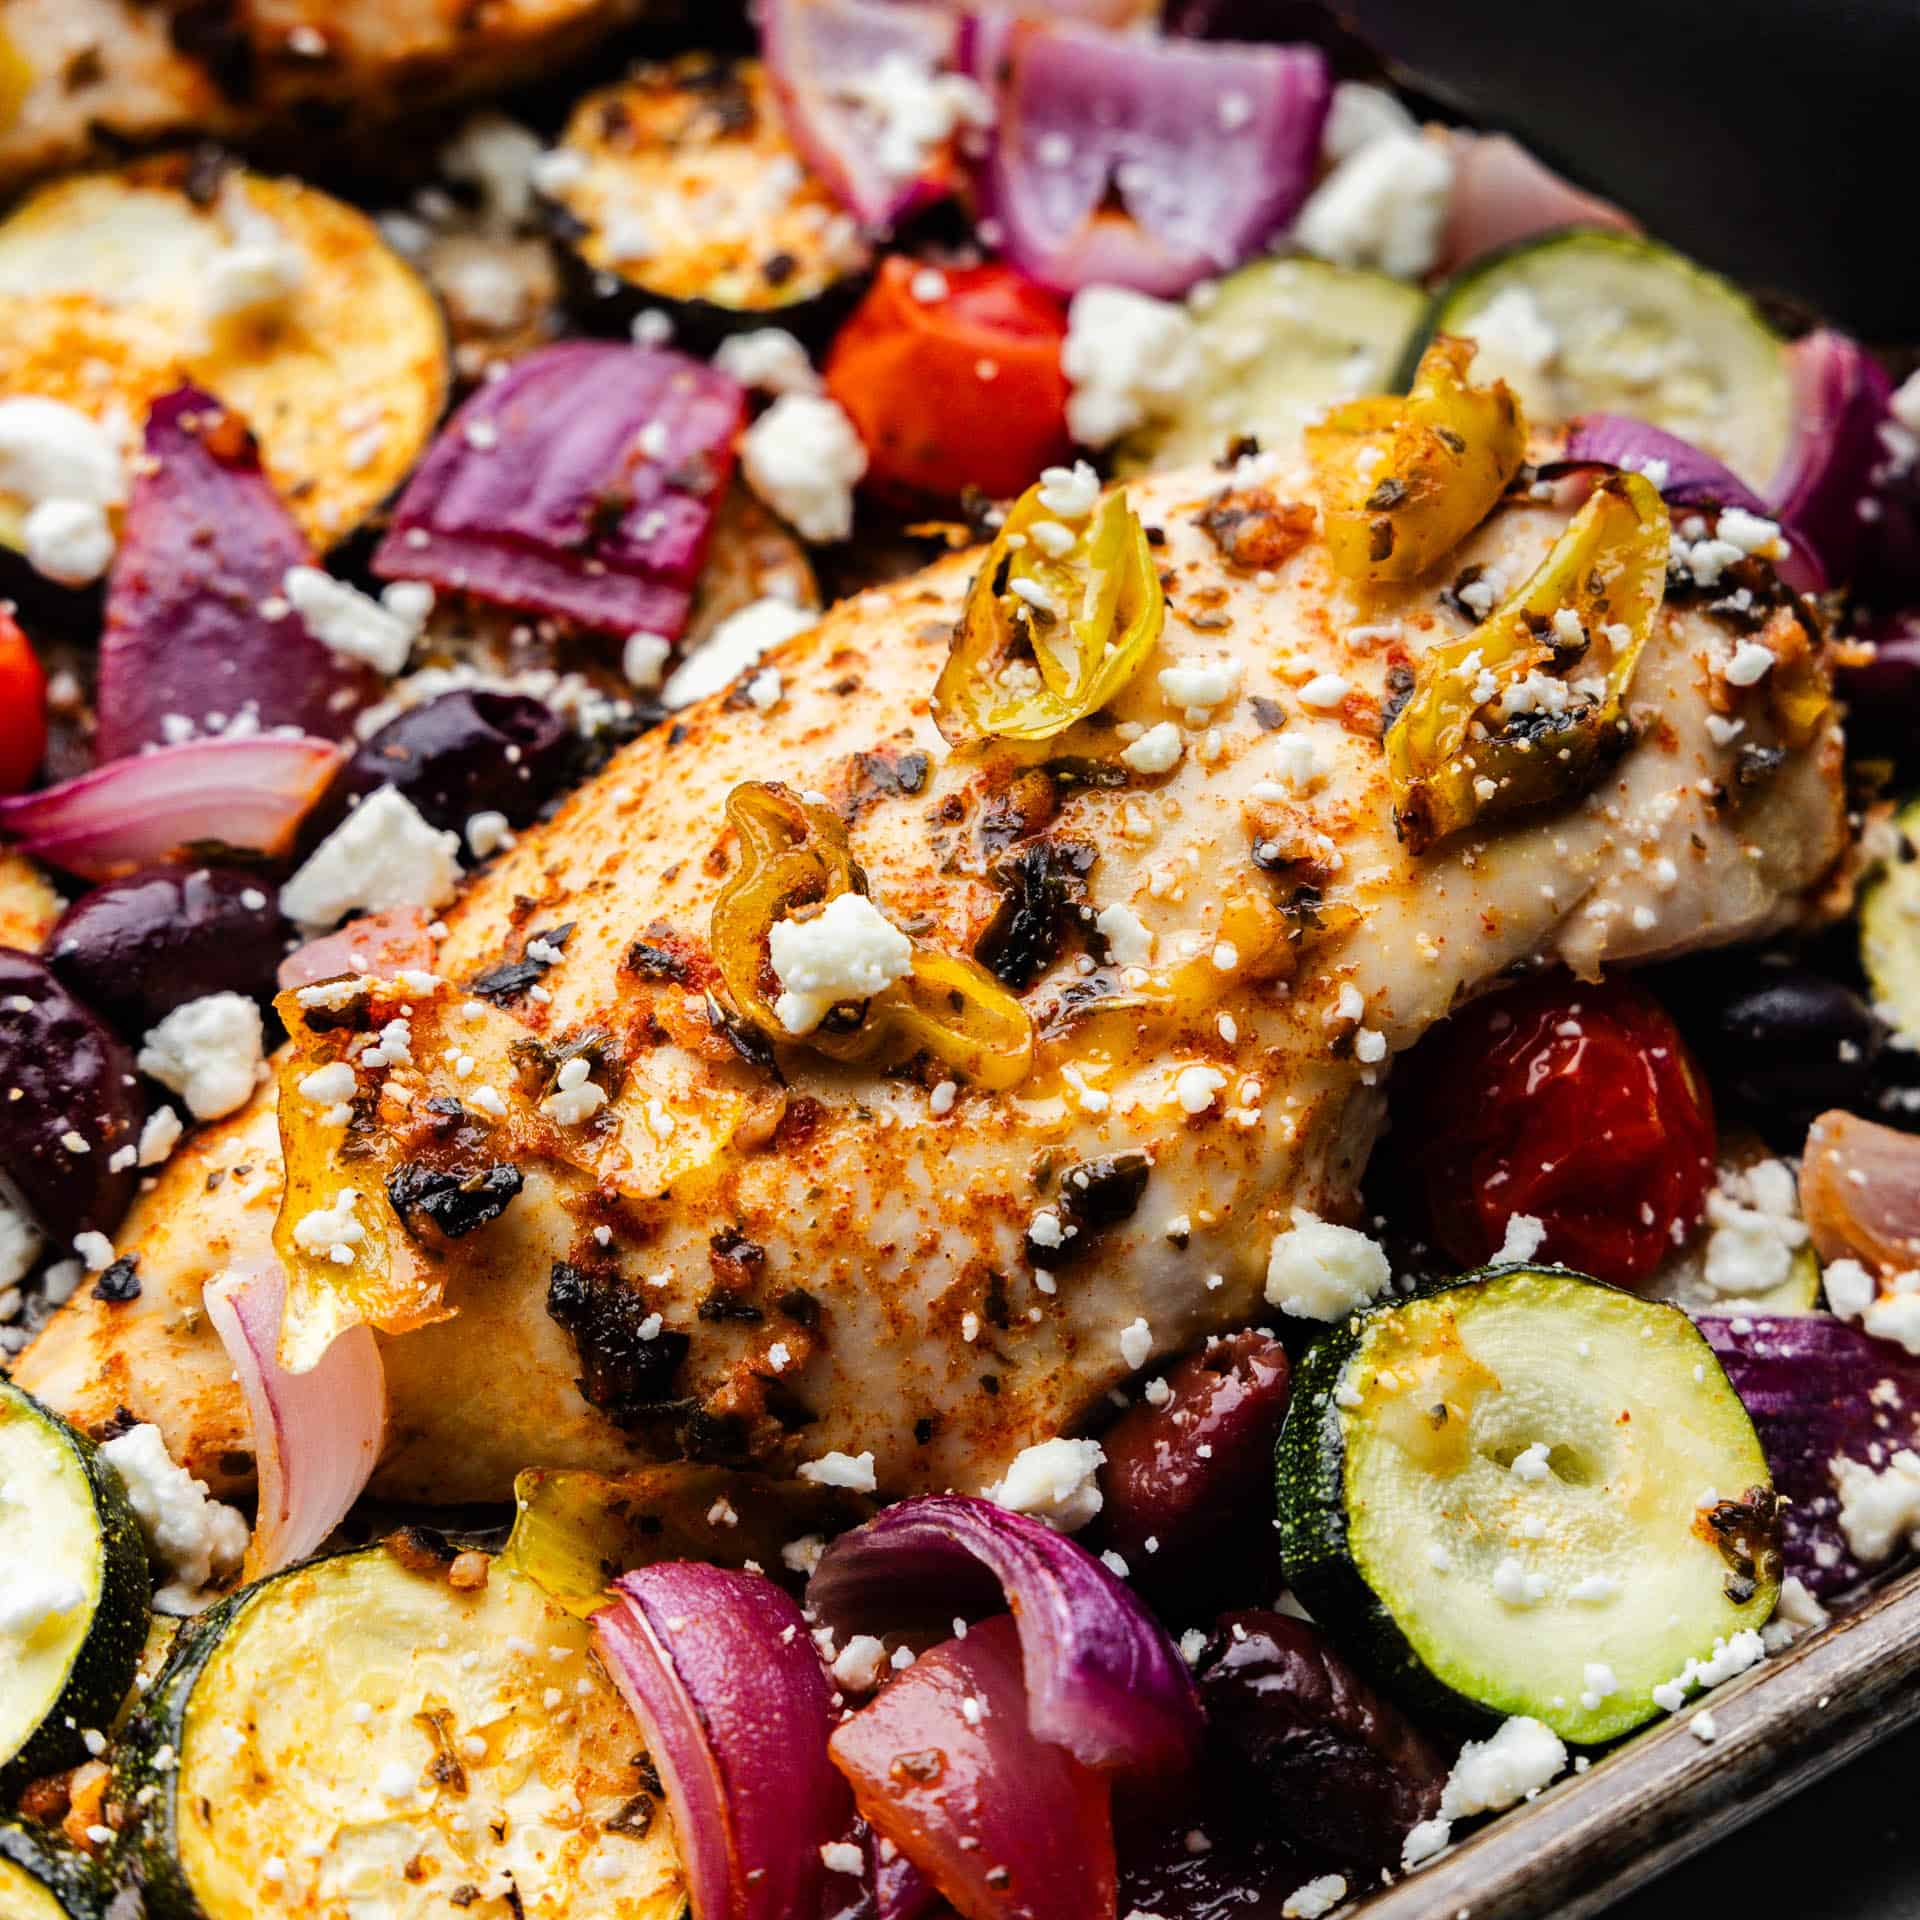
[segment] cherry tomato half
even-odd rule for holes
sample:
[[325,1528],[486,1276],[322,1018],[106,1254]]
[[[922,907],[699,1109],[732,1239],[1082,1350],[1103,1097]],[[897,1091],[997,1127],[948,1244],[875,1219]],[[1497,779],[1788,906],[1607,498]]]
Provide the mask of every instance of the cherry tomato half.
[[868,451],[870,481],[893,493],[956,497],[969,485],[995,497],[1013,497],[1071,452],[1065,417],[1069,388],[1059,363],[1067,316],[1059,299],[1007,267],[996,265],[934,271],[902,256],[884,259],[870,289],[833,344],[825,370],[827,389],[852,419]]
[[11,613],[0,608],[0,795],[23,791],[39,767],[47,744],[46,678],[31,645]]
[[1438,1027],[1410,1057],[1396,1099],[1396,1131],[1424,1183],[1434,1236],[1453,1258],[1477,1266],[1502,1246],[1510,1216],[1534,1215],[1546,1229],[1540,1256],[1622,1285],[1648,1277],[1698,1223],[1715,1173],[1716,1134],[1709,1089],[1671,1019],[1647,991],[1622,978],[1589,987],[1562,976],[1479,1000]]

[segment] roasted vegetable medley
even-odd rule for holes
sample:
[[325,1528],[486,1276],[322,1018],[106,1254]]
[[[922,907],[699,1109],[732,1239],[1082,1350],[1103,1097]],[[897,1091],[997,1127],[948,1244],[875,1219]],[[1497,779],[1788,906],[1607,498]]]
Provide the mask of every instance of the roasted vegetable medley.
[[1647,1738],[1707,1749],[1769,1672],[1920,1545],[1920,373],[1827,327],[1795,324],[1494,133],[1432,117],[1311,12],[1097,0],[507,3],[407,25],[371,6],[167,10],[88,0],[0,16],[0,933],[0,1920],[510,1915],[522,1920],[1320,1920]]

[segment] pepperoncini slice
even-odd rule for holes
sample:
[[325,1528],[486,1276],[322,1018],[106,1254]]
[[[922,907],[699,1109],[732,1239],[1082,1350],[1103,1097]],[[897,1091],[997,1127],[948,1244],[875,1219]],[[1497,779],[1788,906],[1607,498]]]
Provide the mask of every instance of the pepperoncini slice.
[[1663,603],[1669,538],[1668,514],[1654,486],[1637,474],[1618,473],[1601,480],[1534,574],[1468,635],[1429,652],[1420,663],[1413,691],[1384,740],[1398,832],[1416,854],[1467,825],[1574,798],[1589,786],[1606,760],[1626,745],[1625,693]]
[[[711,924],[713,956],[737,1011],[765,1034],[783,1041],[794,1040],[774,1009],[778,985],[768,953],[774,923],[849,892],[868,893],[867,876],[853,859],[844,824],[831,808],[803,800],[778,783],[746,782],[729,794],[726,811],[741,843],[740,865],[716,898]],[[803,1037],[807,1046],[843,1062],[897,1063],[923,1050],[976,1084],[997,1091],[1020,1083],[1032,1066],[1033,1023],[1020,1003],[992,974],[971,960],[916,947],[908,974],[866,1001],[856,1023],[848,1025],[842,1008]]]
[[1079,516],[1043,505],[1043,494],[1059,495],[1043,480],[1016,502],[970,590],[949,657],[933,690],[933,716],[944,737],[956,745],[996,738],[1038,740],[1052,737],[1106,705],[1137,672],[1158,639],[1165,619],[1164,596],[1144,527],[1120,493],[1110,495]]
[[1306,432],[1331,562],[1340,574],[1353,580],[1395,582],[1411,580],[1432,568],[1486,518],[1523,462],[1525,434],[1519,403],[1499,379],[1484,387],[1468,384],[1473,343],[1439,334],[1422,355],[1411,390],[1404,398],[1369,397],[1334,409]]
[[10,128],[18,121],[33,86],[35,78],[34,70],[12,37],[0,26],[0,128]]

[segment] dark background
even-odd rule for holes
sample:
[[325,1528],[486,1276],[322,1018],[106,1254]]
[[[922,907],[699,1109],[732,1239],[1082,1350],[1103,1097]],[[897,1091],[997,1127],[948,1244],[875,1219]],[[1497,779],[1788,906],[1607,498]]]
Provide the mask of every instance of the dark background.
[[[1659,237],[1757,288],[1788,295],[1876,344],[1920,344],[1920,0],[1608,0],[1601,7],[1562,0],[1345,0],[1338,10],[1416,86],[1469,121],[1508,129],[1579,182],[1621,203]],[[1895,1739],[1619,1904],[1617,1920],[1686,1920],[1743,1910],[1809,1920],[1920,1920],[1920,1728]]]

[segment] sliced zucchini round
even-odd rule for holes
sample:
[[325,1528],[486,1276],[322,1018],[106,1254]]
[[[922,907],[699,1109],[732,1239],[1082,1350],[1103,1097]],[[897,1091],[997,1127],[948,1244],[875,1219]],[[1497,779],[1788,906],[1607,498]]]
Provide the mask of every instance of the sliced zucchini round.
[[1893,816],[1893,854],[1863,889],[1859,909],[1859,934],[1862,965],[1877,1012],[1892,1027],[1897,1038],[1911,1048],[1920,1048],[1920,797],[1906,801]]
[[136,442],[151,400],[190,377],[239,412],[256,433],[274,483],[316,545],[333,546],[385,501],[411,469],[445,407],[448,343],[440,310],[419,275],[387,245],[364,213],[302,183],[172,154],[56,182],[31,195],[0,227],[0,392],[60,399]]
[[1201,302],[1191,303],[1203,354],[1202,372],[1182,390],[1175,411],[1142,427],[1117,450],[1116,467],[1122,475],[1216,461],[1233,441],[1247,435],[1272,448],[1295,443],[1306,425],[1333,403],[1387,389],[1421,328],[1430,302],[1423,290],[1385,275],[1301,258],[1256,261],[1219,282]]
[[13,1384],[0,1379],[0,1794],[85,1757],[84,1730],[108,1728],[134,1679],[150,1616],[149,1564],[143,1537],[118,1475],[84,1436]]
[[1768,1469],[1750,1419],[1706,1342],[1684,1313],[1562,1269],[1494,1268],[1359,1316],[1320,1337],[1299,1370],[1278,1453],[1279,1526],[1288,1582],[1311,1614],[1416,1703],[1466,1722],[1529,1714],[1579,1745],[1611,1740],[1658,1714],[1654,1693],[1744,1627],[1758,1629],[1772,1611],[1779,1581],[1777,1522]]
[[111,1898],[109,1883],[95,1862],[31,1823],[0,1820],[0,1920],[103,1920]]
[[[1698,444],[1759,490],[1767,488],[1785,458],[1793,423],[1793,399],[1784,344],[1746,293],[1671,249],[1643,236],[1582,228],[1519,243],[1469,266],[1440,289],[1433,304],[1430,329],[1476,340],[1476,375],[1505,377],[1535,424],[1559,423],[1583,412],[1605,411],[1635,416]],[[1416,352],[1402,370],[1409,379]]]
[[775,325],[823,339],[850,308],[872,259],[855,225],[802,163],[790,141],[771,85],[759,61],[696,53],[642,68],[579,102],[563,134],[562,152],[576,157],[573,178],[548,179],[547,196],[577,302],[588,320],[623,329],[642,308],[661,307],[673,316],[681,336],[699,346],[741,327]]
[[506,1898],[528,1920],[677,1920],[685,1888],[671,1823],[630,1713],[590,1654],[587,1626],[495,1560],[482,1589],[456,1591],[442,1573],[413,1573],[383,1546],[309,1563],[244,1589],[189,1625],[116,1755],[116,1794],[131,1805],[151,1786],[138,1844],[152,1920],[244,1920],[281,1910],[443,1920],[449,1911]]

